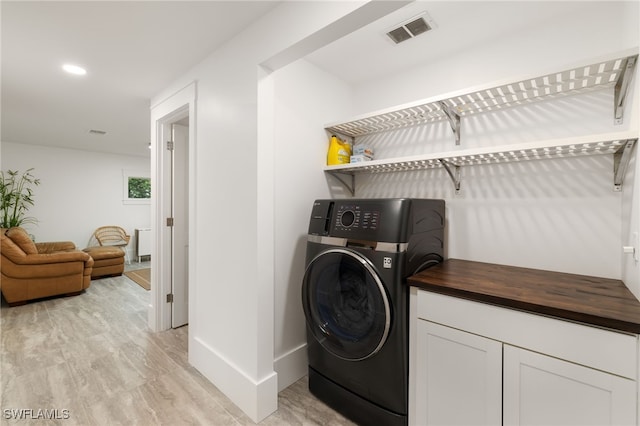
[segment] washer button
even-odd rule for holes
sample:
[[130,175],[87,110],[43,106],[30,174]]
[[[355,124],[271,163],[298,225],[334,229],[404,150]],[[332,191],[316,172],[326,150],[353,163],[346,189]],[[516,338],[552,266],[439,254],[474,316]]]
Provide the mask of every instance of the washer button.
[[345,227],[349,227],[354,223],[355,217],[354,212],[350,210],[347,210],[342,213],[340,221],[341,221],[341,225]]

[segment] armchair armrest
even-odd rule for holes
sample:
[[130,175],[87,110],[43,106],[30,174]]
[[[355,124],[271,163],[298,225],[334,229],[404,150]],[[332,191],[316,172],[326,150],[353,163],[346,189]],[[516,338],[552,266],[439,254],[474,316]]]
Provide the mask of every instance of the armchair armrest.
[[49,242],[35,243],[37,249],[39,254],[47,254],[57,252],[72,251],[77,249],[74,243],[69,241],[62,241],[60,242]]
[[76,251],[66,251],[54,253],[31,254],[14,260],[16,264],[23,265],[33,265],[52,264],[70,262],[76,262],[80,261],[86,263],[90,261],[91,265],[93,264],[93,260],[89,254],[82,251]]

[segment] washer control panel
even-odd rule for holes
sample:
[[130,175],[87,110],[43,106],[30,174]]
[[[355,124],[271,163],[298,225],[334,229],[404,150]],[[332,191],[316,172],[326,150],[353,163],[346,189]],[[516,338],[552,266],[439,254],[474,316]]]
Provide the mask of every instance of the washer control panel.
[[443,247],[443,239],[442,235],[445,222],[445,205],[443,200],[397,198],[395,199],[322,199],[314,201],[309,228],[309,235],[316,235],[345,238],[353,242],[367,242],[410,243],[409,239],[421,235],[419,242],[428,240],[431,248],[426,248],[425,243],[420,243],[425,250],[431,250],[442,257]]
[[340,231],[359,230],[367,230],[374,231],[378,229],[380,218],[380,211],[376,206],[353,204],[342,204],[337,207],[335,229]]

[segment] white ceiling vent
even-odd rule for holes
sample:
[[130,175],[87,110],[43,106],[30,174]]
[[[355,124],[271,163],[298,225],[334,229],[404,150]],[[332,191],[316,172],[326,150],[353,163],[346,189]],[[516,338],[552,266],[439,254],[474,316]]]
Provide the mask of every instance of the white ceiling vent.
[[429,15],[426,12],[418,16],[412,18],[399,25],[395,28],[387,32],[387,36],[397,44],[415,37],[420,34],[424,33],[434,28],[434,24]]

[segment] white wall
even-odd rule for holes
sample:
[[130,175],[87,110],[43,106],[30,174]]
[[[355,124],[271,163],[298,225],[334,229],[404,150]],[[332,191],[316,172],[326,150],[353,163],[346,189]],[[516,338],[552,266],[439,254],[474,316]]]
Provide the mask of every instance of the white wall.
[[[317,122],[328,122],[338,116],[351,113],[351,88],[342,81],[304,61],[299,61],[275,73],[275,149],[274,162],[277,172],[275,176],[275,217],[274,226],[276,238],[274,250],[275,274],[275,340],[276,370],[279,375],[279,389],[283,388],[307,372],[305,324],[301,302],[301,285],[304,271],[307,231],[312,204],[315,199],[331,197],[321,168],[325,165],[328,142],[324,129]],[[294,358],[297,369],[290,368]]]
[[[456,196],[444,170],[398,175],[379,176],[360,179],[358,197],[403,196],[439,197],[447,200],[448,232],[448,256],[452,257],[621,279],[624,260],[621,248],[633,226],[627,222],[634,216],[627,212],[623,221],[622,205],[638,205],[628,199],[635,185],[628,177],[624,194],[613,192],[613,161],[611,156],[463,168],[461,195]],[[354,88],[356,113],[374,110],[479,85],[521,77],[542,75],[627,49],[637,48],[639,39],[638,2],[589,3],[577,7],[573,16],[546,21],[542,27],[528,28],[492,43],[476,47],[384,79],[366,82]],[[624,124],[613,126],[613,91],[566,98],[462,119],[461,148],[498,145],[638,129],[638,86],[636,77]],[[393,145],[389,137],[368,138],[381,158],[455,149],[447,122],[423,132],[397,132]],[[632,265],[635,272],[629,270],[624,274],[628,287],[637,292],[637,265]],[[437,14],[437,2],[431,6]]]
[[[334,40],[342,33],[334,24],[347,19],[352,26],[367,21],[403,3],[375,4],[360,2],[285,2],[200,63],[152,100],[153,107],[192,82],[197,81],[196,121],[195,130],[197,157],[190,168],[195,171],[195,179],[190,189],[190,197],[195,197],[195,240],[190,242],[190,262],[194,262],[196,270],[190,277],[190,289],[198,295],[190,306],[189,361],[256,422],[276,409],[278,381],[274,368],[274,357],[284,364],[279,354],[274,354],[275,329],[274,324],[274,249],[276,236],[274,232],[274,159],[277,153],[273,144],[273,114],[263,110],[258,118],[258,92],[269,96],[273,81],[267,70],[260,71],[260,64],[272,67],[281,66],[309,51],[313,46]],[[272,109],[274,100],[260,99],[261,108]]]
[[[354,86],[354,115],[369,113],[373,111],[442,94],[519,76],[535,76],[557,71],[556,66],[583,62],[602,55],[637,47],[640,42],[639,26],[640,3],[632,1],[623,2],[613,1],[583,1],[574,3],[575,7],[571,14],[559,16],[555,19],[547,19],[534,26],[523,26],[520,32],[477,45],[465,51],[453,51],[449,54],[398,73],[375,80],[364,81]],[[451,2],[422,2],[434,19],[439,15],[439,8],[450,8]],[[461,37],[473,37],[472,33],[462,33]],[[544,7],[545,1],[541,1],[539,7]],[[493,2],[494,6],[500,2]]]
[[[449,257],[621,279],[621,236],[623,192],[613,192],[613,157],[609,155],[467,167],[462,168],[461,192],[457,195],[444,169],[398,174],[363,176],[357,178],[357,197],[410,197],[443,198],[447,203],[447,253]],[[601,92],[469,117],[462,119],[461,148],[507,145],[534,141],[604,133],[618,130],[612,124],[612,92]],[[370,144],[381,158],[444,151],[455,151],[452,135],[447,122],[430,127],[431,131],[402,131],[360,139],[364,143]]]
[[30,168],[34,168],[33,174],[42,181],[34,192],[35,205],[29,212],[29,216],[37,217],[38,221],[37,225],[28,225],[24,227],[36,237],[36,241],[73,241],[79,249],[86,247],[94,230],[99,226],[110,225],[120,225],[133,237],[128,248],[131,260],[135,254],[134,229],[139,228],[148,228],[150,224],[150,204],[133,205],[123,203],[123,170],[131,170],[149,173],[150,163],[148,158],[110,154],[42,146],[3,142],[1,148],[1,167],[3,171],[10,170],[24,171]]

